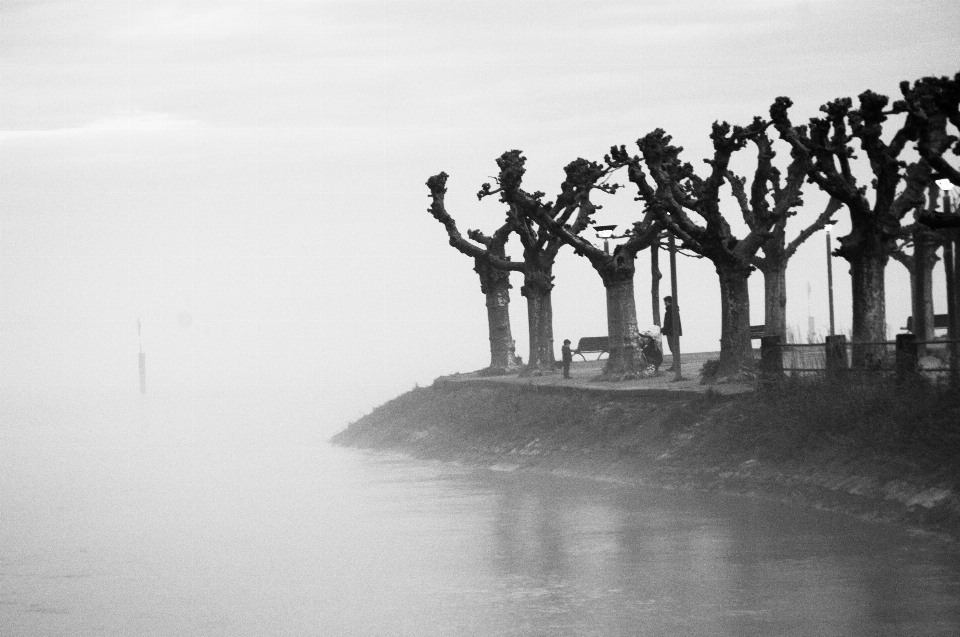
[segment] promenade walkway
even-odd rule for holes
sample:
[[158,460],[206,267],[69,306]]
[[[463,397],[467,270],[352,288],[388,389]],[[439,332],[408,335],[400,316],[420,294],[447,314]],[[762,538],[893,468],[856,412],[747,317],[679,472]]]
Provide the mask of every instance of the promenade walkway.
[[731,383],[712,385],[700,385],[700,371],[704,362],[719,357],[719,352],[682,353],[682,380],[675,380],[675,373],[668,371],[672,364],[672,356],[666,354],[661,370],[661,375],[626,381],[613,382],[597,380],[607,360],[574,361],[571,367],[571,379],[564,379],[559,368],[556,374],[521,377],[515,374],[504,376],[482,376],[477,372],[442,377],[438,380],[443,382],[521,385],[549,389],[567,387],[581,390],[620,394],[662,394],[666,392],[690,395],[705,392],[709,389],[722,394],[735,394],[755,391],[753,383]]

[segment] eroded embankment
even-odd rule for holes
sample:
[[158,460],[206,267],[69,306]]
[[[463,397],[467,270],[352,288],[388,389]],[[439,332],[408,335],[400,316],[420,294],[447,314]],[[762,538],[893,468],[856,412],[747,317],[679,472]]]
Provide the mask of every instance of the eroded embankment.
[[849,435],[797,437],[797,427],[777,422],[766,422],[760,436],[754,421],[770,412],[770,400],[751,395],[733,397],[663,393],[627,396],[492,384],[436,383],[433,387],[415,389],[381,406],[334,437],[334,444],[404,452],[410,455],[512,469],[543,471],[621,482],[724,491],[794,501],[874,520],[894,522],[960,539],[960,500],[955,482],[956,468],[916,461],[909,450],[897,451],[861,441]]

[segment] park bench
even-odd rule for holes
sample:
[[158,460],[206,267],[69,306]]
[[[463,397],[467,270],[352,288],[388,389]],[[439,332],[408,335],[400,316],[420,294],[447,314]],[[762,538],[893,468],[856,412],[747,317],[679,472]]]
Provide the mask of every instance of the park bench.
[[[949,329],[949,314],[936,314],[934,317],[934,330],[945,330]],[[900,329],[906,331],[913,333],[913,316],[909,316],[907,319],[907,323],[905,328]]]
[[761,325],[757,326],[751,325],[750,328],[750,332],[751,340],[755,340],[759,339],[763,337],[765,333],[765,325]]
[[597,361],[604,353],[608,353],[608,336],[600,336],[598,337],[582,337],[579,341],[576,349],[572,351],[572,355],[579,355],[586,362],[585,353],[598,353]]

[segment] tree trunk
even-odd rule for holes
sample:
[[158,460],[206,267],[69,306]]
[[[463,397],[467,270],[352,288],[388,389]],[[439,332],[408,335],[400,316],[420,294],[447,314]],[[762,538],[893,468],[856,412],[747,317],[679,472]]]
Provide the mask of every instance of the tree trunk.
[[914,253],[911,266],[907,268],[910,273],[912,301],[913,333],[920,342],[934,340],[934,318],[932,273],[938,259],[936,253],[937,247],[927,232],[919,231],[914,233]]
[[659,246],[654,242],[650,247],[651,255],[651,288],[653,325],[661,327],[660,302],[660,288],[659,286],[662,274],[659,268]]
[[509,314],[509,291],[510,287],[509,272],[495,268],[486,259],[476,258],[474,270],[479,276],[482,291],[486,298],[491,361],[488,374],[502,374],[514,371],[518,366],[515,359],[515,348]]
[[727,265],[716,265],[720,282],[721,300],[721,326],[720,355],[718,376],[723,377],[735,375],[751,368],[753,361],[753,355],[750,332],[749,289],[748,285],[749,269],[735,264]]
[[509,313],[509,282],[493,286],[486,294],[486,302],[488,321],[491,360],[489,370],[493,374],[499,374],[508,373],[516,370],[515,346],[511,328]]
[[609,356],[603,372],[605,376],[619,376],[638,372],[636,361],[639,345],[639,332],[637,323],[633,276],[626,278],[619,277],[609,282],[605,281],[606,292]]
[[785,313],[786,301],[786,261],[763,269],[765,295],[764,300],[765,336],[780,336],[780,343],[786,343],[786,317]]
[[852,339],[853,345],[852,363],[854,367],[882,367],[884,345],[856,345],[860,343],[883,343],[886,339],[885,298],[885,268],[889,257],[886,253],[865,251],[849,257],[852,288],[853,314]]
[[523,374],[538,374],[555,371],[554,366],[555,357],[553,351],[552,310],[552,282],[549,273],[539,273],[527,274],[521,292],[527,300],[529,340],[529,358]]

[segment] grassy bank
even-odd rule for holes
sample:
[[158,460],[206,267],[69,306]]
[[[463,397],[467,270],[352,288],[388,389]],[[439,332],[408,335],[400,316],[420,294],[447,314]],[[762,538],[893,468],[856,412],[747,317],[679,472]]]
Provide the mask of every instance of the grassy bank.
[[641,394],[620,397],[577,391],[544,391],[535,387],[447,384],[413,390],[377,408],[333,438],[336,444],[402,451],[413,455],[516,469],[559,472],[627,483],[719,490],[797,501],[862,517],[902,523],[960,538],[960,401],[958,393],[923,385],[905,388],[879,382],[788,383],[776,392],[733,396]]

